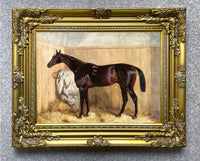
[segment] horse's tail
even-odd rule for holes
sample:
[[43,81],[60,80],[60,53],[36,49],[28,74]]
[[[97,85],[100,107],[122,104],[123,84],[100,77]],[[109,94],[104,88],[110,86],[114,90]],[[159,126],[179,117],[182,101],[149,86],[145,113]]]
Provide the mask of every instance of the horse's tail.
[[140,85],[140,87],[142,92],[145,92],[146,88],[146,86],[145,77],[143,73],[139,68],[135,67],[135,68],[137,71],[139,75]]

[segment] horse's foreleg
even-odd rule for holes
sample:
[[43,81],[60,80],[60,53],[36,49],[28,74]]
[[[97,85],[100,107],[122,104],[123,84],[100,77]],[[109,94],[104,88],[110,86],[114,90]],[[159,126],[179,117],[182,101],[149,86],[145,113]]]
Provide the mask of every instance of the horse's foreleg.
[[119,117],[120,117],[123,112],[124,112],[125,106],[128,100],[127,93],[127,91],[125,87],[121,84],[119,84],[120,86],[122,95],[123,103],[120,113],[116,116]]
[[84,102],[85,94],[84,88],[80,87],[79,89],[80,93],[80,99],[81,109],[80,116],[79,114],[78,118],[82,118],[81,117],[83,113],[83,106]]
[[89,102],[88,93],[88,89],[86,89],[85,94],[85,100],[87,108],[86,117],[88,116],[89,110]]
[[134,89],[129,88],[128,90],[131,97],[135,105],[135,114],[132,118],[134,119],[137,118],[137,111],[138,113],[137,104],[137,96],[133,90]]

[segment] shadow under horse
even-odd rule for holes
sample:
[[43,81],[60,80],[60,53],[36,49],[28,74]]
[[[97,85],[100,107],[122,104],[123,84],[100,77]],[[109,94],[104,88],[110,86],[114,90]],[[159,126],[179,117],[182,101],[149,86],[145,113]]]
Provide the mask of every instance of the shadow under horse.
[[100,66],[90,63],[85,62],[71,56],[64,54],[61,53],[61,50],[57,51],[56,49],[56,54],[55,54],[47,65],[48,69],[55,65],[60,63],[64,63],[72,70],[75,75],[75,80],[76,84],[79,89],[80,93],[80,99],[81,109],[80,114],[78,117],[80,119],[83,113],[83,108],[84,100],[85,100],[87,108],[86,116],[88,116],[89,110],[88,88],[96,87],[100,87],[112,85],[112,84],[117,83],[119,84],[121,91],[123,102],[121,110],[117,116],[119,118],[124,111],[125,109],[125,106],[128,100],[127,93],[128,92],[132,99],[135,105],[135,113],[133,117],[132,116],[133,119],[137,118],[137,111],[138,113],[137,104],[137,96],[134,91],[133,88],[135,84],[137,74],[138,72],[140,83],[140,87],[142,92],[145,92],[146,86],[145,77],[142,71],[138,68],[134,66],[127,64],[113,64]]

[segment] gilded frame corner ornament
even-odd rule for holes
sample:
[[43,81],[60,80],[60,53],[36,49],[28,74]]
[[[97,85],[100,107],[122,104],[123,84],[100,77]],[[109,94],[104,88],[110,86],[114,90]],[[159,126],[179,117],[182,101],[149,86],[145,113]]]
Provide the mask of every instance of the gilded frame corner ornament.
[[23,97],[19,97],[18,115],[17,113],[13,113],[13,146],[16,147],[42,147],[46,145],[46,141],[45,140],[51,141],[52,140],[59,140],[59,136],[55,136],[51,134],[53,133],[47,131],[43,132],[39,132],[33,124],[33,123],[29,121],[28,116],[29,118],[29,110],[27,106],[25,106],[24,102],[25,102]]
[[23,55],[24,49],[25,48],[28,46],[29,42],[29,35],[35,27],[42,23],[46,24],[50,24],[54,22],[56,20],[63,17],[60,16],[46,15],[47,9],[33,8],[35,9],[28,8],[24,8],[18,9],[20,8],[14,8],[13,11],[13,34],[14,38],[13,39],[14,43],[18,44],[18,53],[20,56]]
[[170,36],[170,45],[174,50],[175,48],[175,56],[179,56],[180,54],[180,43],[185,43],[186,22],[186,9],[184,8],[162,8],[158,9],[152,9],[149,14],[143,15],[139,15],[138,18],[147,23],[152,24],[158,24],[163,25]]
[[[31,8],[14,8],[12,16],[13,58],[13,98],[12,143],[13,147],[41,147],[64,146],[73,146],[77,145],[82,146],[100,147],[109,146],[135,146],[158,147],[182,147],[186,146],[185,103],[185,86],[186,74],[185,70],[186,12],[186,8],[163,8],[119,9],[108,9],[104,8],[90,9],[53,9]],[[35,110],[36,106],[36,92],[35,87],[37,86],[35,72],[35,47],[34,36],[38,29],[47,31],[53,29],[60,31],[66,30],[69,31],[112,31],[117,32],[130,31],[157,31],[162,32],[164,41],[162,42],[163,46],[161,52],[164,56],[163,65],[163,76],[160,77],[163,79],[163,100],[164,104],[161,115],[163,119],[160,125],[153,125],[149,126],[145,125],[103,125],[99,124],[91,125],[87,124],[83,126],[77,125],[38,125],[34,118],[36,114]],[[79,134],[74,138],[75,133]]]
[[[164,123],[164,127],[161,132],[155,133],[151,133],[151,132],[144,134],[146,135],[142,137],[143,140],[147,142],[152,141],[151,144],[152,147],[184,147],[186,146],[185,127],[185,117],[184,113],[180,111],[179,102],[180,101],[176,98],[174,98],[172,107],[170,107],[170,116],[169,116],[171,120],[170,122],[166,122]],[[137,137],[137,139],[142,139],[139,137]]]

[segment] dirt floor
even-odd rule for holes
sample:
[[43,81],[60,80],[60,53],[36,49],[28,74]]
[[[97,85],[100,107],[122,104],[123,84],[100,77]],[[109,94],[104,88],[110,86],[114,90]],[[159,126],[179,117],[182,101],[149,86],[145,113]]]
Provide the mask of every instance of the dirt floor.
[[[87,117],[83,114],[81,119],[77,118],[78,117],[80,108],[76,110],[71,107],[65,103],[57,100],[56,101],[49,103],[49,108],[48,106],[47,110],[42,110],[38,115],[37,119],[37,123],[42,123],[44,124],[49,123],[53,124],[66,123],[142,123],[156,123],[160,122],[160,117],[158,116],[146,116],[143,114],[138,113],[137,118],[135,119],[131,119],[134,114],[134,106],[132,109],[128,108],[126,108],[124,113],[120,117],[116,117],[116,115],[120,112],[120,108],[116,108],[102,107],[101,106],[97,107],[93,104],[89,105],[90,109],[89,116]],[[84,114],[86,113],[86,108],[84,105]]]

